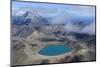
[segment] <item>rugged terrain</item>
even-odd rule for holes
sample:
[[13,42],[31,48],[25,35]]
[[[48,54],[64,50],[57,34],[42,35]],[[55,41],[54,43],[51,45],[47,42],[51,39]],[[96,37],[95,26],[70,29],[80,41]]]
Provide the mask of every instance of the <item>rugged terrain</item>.
[[[11,38],[11,43],[12,57],[12,65],[18,65],[35,64],[42,64],[55,63],[72,62],[90,61],[95,61],[96,59],[96,35],[90,35],[85,33],[81,33],[73,31],[73,32],[66,31],[65,27],[65,24],[50,24],[48,20],[41,16],[36,12],[33,10],[29,10],[31,11],[25,11],[25,13],[24,14],[19,16],[20,15],[13,15],[12,17],[12,21]],[[71,52],[56,56],[50,56],[40,55],[39,52],[41,49],[47,46],[47,44],[62,44],[66,44],[66,42],[69,47],[73,48],[73,52],[72,50]],[[86,25],[82,24],[80,23],[82,22],[77,22],[77,24],[72,24],[75,25],[80,30]]]

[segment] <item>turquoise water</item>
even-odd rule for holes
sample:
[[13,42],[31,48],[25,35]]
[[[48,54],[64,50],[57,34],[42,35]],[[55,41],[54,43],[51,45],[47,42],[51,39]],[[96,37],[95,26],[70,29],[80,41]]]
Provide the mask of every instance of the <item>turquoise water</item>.
[[47,46],[38,52],[42,55],[53,56],[55,56],[59,55],[72,51],[73,49],[69,47],[68,47],[65,45],[51,45]]

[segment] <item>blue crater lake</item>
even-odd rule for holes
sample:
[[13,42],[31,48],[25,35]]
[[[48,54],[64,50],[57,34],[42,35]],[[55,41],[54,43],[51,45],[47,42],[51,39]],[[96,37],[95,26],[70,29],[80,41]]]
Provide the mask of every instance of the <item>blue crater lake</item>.
[[63,54],[69,52],[73,50],[72,48],[68,47],[65,45],[50,45],[48,46],[47,46],[39,51],[40,54],[42,55],[51,56],[55,56]]

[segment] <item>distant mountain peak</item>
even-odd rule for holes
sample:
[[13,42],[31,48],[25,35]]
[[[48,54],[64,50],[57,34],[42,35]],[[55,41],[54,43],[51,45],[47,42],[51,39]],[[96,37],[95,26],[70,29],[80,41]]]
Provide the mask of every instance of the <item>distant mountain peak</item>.
[[36,10],[30,9],[31,10],[24,8],[26,9],[22,8],[24,9],[20,9],[17,11],[16,12],[13,16],[13,20],[12,18],[13,24],[20,25],[26,25],[31,23],[31,25],[35,25],[42,24],[40,25],[47,24],[48,24],[48,22],[44,17],[40,16],[38,12]]

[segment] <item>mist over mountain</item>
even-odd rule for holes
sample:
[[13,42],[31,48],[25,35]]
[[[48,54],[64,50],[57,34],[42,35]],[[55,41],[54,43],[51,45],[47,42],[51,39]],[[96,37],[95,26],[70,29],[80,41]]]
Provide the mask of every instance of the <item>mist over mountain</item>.
[[[95,18],[94,14],[92,15],[91,11],[89,16],[89,13],[87,16],[84,12],[82,15],[80,14],[81,12],[78,11],[75,15],[75,13],[71,11],[72,12],[68,11],[65,11],[65,9],[57,9],[57,11],[55,14],[54,9],[52,9],[48,12],[46,12],[47,11],[48,11],[46,8],[45,12],[47,13],[45,15],[44,10],[41,10],[41,11],[37,9],[29,8],[22,8],[24,9],[18,8],[20,9],[13,9],[12,20],[12,24],[15,25],[27,25],[33,28],[35,27],[39,27],[47,25],[58,24],[64,24],[64,29],[65,27],[66,32],[74,32],[87,34],[91,35],[95,35]],[[79,14],[77,13],[79,12]]]
[[[68,5],[59,4],[37,3],[19,2],[15,2],[15,0],[12,4],[12,13],[11,32],[11,45],[12,45],[11,49],[13,53],[13,63],[14,65],[19,64],[33,64],[52,63],[69,62],[73,62],[90,61],[94,61],[96,58],[95,53],[96,55],[96,38],[95,23],[96,25],[95,18],[95,8],[94,6]],[[50,45],[61,46],[59,45],[66,47],[64,46],[69,47],[65,49],[67,49],[71,48],[72,50],[71,52],[70,50],[68,54],[66,50],[66,54],[62,53],[64,54],[55,55],[55,57],[49,57],[50,56],[49,54],[47,59],[46,55],[47,56],[46,54],[40,54],[41,49],[43,49]],[[50,48],[50,54],[52,51],[51,50]],[[45,52],[49,53],[49,51],[47,51]],[[61,48],[60,50],[62,51]],[[35,58],[33,59],[30,58]]]

